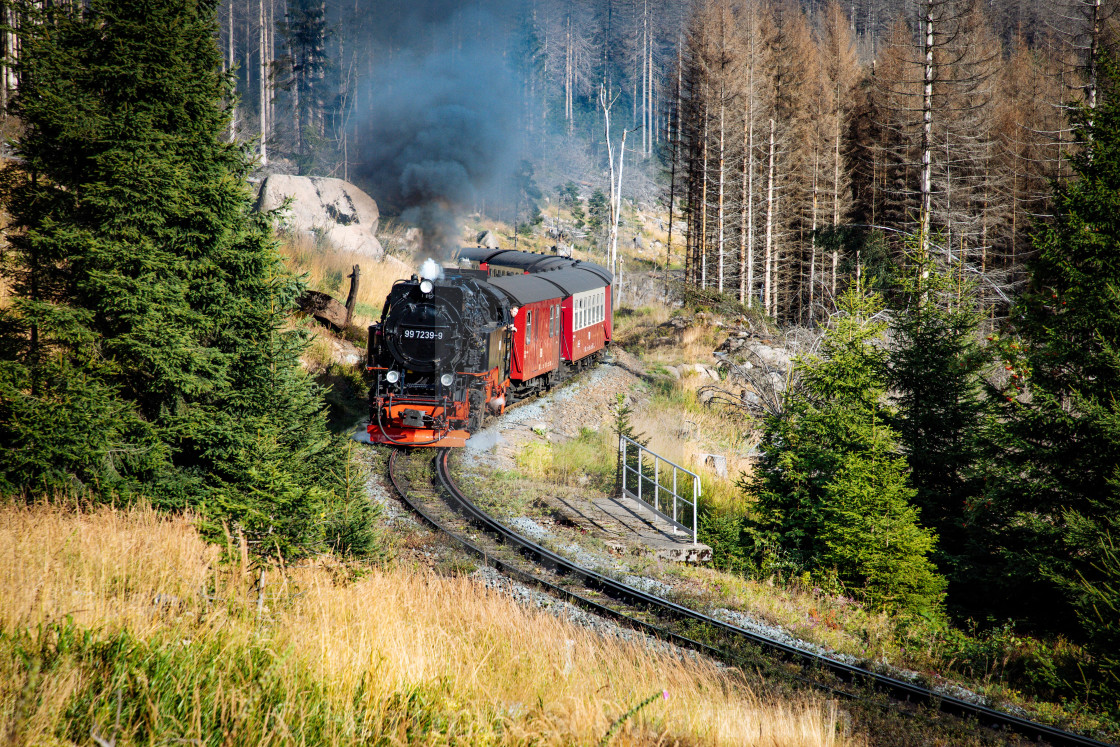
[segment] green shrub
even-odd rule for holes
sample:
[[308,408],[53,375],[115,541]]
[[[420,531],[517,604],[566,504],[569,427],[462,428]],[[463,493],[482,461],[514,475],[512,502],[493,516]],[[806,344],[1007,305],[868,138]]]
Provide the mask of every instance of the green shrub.
[[334,268],[326,271],[322,281],[323,291],[332,295],[337,293],[342,284],[343,276],[342,269]]
[[699,519],[698,540],[712,548],[712,565],[719,570],[742,574],[748,573],[752,569],[751,554],[747,548],[749,540],[746,534],[743,517],[734,513],[707,508],[702,508]]

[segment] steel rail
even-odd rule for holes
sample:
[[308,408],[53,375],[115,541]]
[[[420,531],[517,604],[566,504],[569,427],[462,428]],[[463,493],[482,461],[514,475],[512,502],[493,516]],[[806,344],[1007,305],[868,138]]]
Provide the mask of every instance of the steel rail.
[[[427,523],[438,531],[451,537],[468,550],[482,559],[485,564],[525,583],[539,586],[558,596],[576,604],[590,609],[600,615],[623,622],[650,635],[719,659],[726,658],[726,653],[714,647],[633,617],[529,573],[498,558],[447,528],[409,496],[407,489],[401,486],[396,471],[396,461],[401,451],[394,449],[390,455],[388,469],[391,484],[404,503]],[[450,449],[444,449],[436,458],[438,462]],[[460,509],[472,503],[460,503]],[[458,495],[457,488],[452,497],[456,500]],[[474,516],[469,514],[468,519],[475,522]],[[838,692],[847,697],[847,693]]]
[[[410,498],[395,474],[395,462],[400,451],[393,449],[389,461],[389,475],[392,486],[407,506],[427,523],[438,531],[449,536],[488,565],[528,584],[536,585],[555,595],[586,608],[599,615],[613,619],[658,639],[670,642],[682,648],[687,648],[728,664],[743,666],[743,657],[696,640],[632,616],[541,578],[503,561],[449,529],[416,502]],[[797,675],[787,675],[817,689],[828,692],[840,698],[859,699],[857,695],[821,682]],[[457,513],[465,514],[468,521],[475,522],[475,518],[468,514],[466,505],[473,505],[468,501],[464,504],[456,500],[453,508]]]
[[[441,449],[436,455],[437,475],[448,496],[458,502],[475,524],[497,536],[500,541],[518,547],[522,553],[559,573],[575,576],[589,587],[623,601],[668,613],[671,617],[696,621],[780,654],[783,658],[825,670],[846,681],[867,683],[897,699],[926,705],[936,710],[966,718],[972,718],[989,727],[1010,730],[1034,740],[1044,740],[1053,745],[1088,747],[1111,747],[1107,743],[970,702],[899,679],[792,646],[752,632],[643,591],[581,566],[523,537],[491,517],[466,497],[452,478],[448,462],[451,449]],[[719,658],[726,654],[705,644],[700,644]],[[573,598],[608,609],[565,590]],[[690,646],[697,642],[685,639]],[[612,617],[621,614],[611,611]],[[676,635],[666,631],[661,634]]]

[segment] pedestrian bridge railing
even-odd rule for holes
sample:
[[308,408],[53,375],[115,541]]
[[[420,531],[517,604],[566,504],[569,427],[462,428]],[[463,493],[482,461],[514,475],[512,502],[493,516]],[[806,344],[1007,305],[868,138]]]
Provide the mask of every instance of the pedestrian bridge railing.
[[620,477],[622,495],[636,500],[672,525],[675,532],[690,533],[694,544],[697,540],[697,507],[701,492],[701,481],[697,474],[665,459],[636,441],[620,433],[619,440],[619,450],[622,469]]

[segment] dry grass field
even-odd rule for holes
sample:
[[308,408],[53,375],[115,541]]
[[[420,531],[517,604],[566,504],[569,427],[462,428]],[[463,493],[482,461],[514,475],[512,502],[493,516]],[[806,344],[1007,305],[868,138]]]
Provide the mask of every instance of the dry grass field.
[[349,276],[354,264],[359,265],[361,272],[354,325],[363,328],[379,318],[381,308],[389,291],[396,280],[409,277],[417,268],[388,253],[378,261],[368,256],[317,245],[308,236],[281,237],[280,253],[289,269],[297,275],[305,275],[309,287],[332,295],[344,303],[349,289]]
[[[835,705],[819,700],[764,701],[750,692],[732,670],[599,636],[543,613],[530,611],[468,580],[388,567],[358,573],[330,560],[261,575],[233,542],[227,553],[201,540],[188,517],[168,517],[143,508],[84,511],[59,507],[6,505],[0,513],[0,740],[13,744],[90,744],[92,735],[119,746],[144,743],[251,744],[418,744],[845,745],[859,742],[841,735]],[[609,732],[616,721],[637,703],[662,692],[657,698]]]

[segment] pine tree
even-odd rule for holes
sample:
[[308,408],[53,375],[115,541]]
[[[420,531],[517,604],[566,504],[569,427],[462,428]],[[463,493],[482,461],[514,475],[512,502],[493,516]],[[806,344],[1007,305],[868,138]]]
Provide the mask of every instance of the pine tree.
[[1097,688],[1103,703],[1112,705],[1113,713],[1120,711],[1120,553],[1111,537],[1104,537],[1098,547],[1098,562],[1093,568],[1096,577],[1092,582],[1082,576],[1079,580],[1079,603],[1084,615],[1084,625],[1090,637],[1090,648],[1101,676]]
[[906,461],[898,456],[890,433],[874,428],[863,448],[843,455],[836,472],[825,485],[824,520],[821,539],[826,549],[820,563],[823,568],[836,568],[842,580],[861,587],[865,599],[875,607],[921,613],[931,617],[938,614],[943,594],[944,582],[928,557],[935,545],[935,535],[919,524],[918,514],[913,505],[914,490],[908,483]]
[[12,284],[14,301],[0,316],[0,442],[19,445],[22,456],[0,467],[0,489],[7,493],[70,490],[107,494],[144,492],[165,507],[205,506],[214,520],[247,530],[262,551],[301,552],[322,545],[322,529],[309,518],[325,513],[344,482],[346,456],[326,431],[322,397],[297,363],[305,340],[284,328],[300,284],[284,270],[273,243],[273,216],[254,214],[246,179],[251,164],[244,149],[227,142],[229,79],[221,72],[213,4],[184,0],[96,0],[80,6],[21,3],[19,93],[12,105],[25,127],[16,147],[22,163],[6,172],[7,201],[14,228],[4,273]]
[[514,194],[516,195],[514,217],[515,230],[526,233],[530,232],[530,227],[538,225],[544,220],[539,203],[542,193],[535,180],[532,162],[522,159],[512,177],[512,185]]
[[317,163],[323,155],[327,119],[337,106],[337,95],[330,92],[330,81],[327,75],[333,64],[327,52],[327,41],[331,34],[327,21],[325,3],[315,0],[289,0],[284,20],[278,27],[286,48],[285,56],[274,63],[274,74],[282,78],[280,87],[288,95],[292,120],[292,153],[300,174],[314,173]]
[[[1120,76],[1114,60],[1102,65],[1102,98],[1096,109],[1082,108],[1073,114],[1073,124],[1083,147],[1070,161],[1077,178],[1057,189],[1053,219],[1035,235],[1036,259],[1031,263],[1032,291],[1022,299],[1017,316],[1025,347],[1024,357],[1007,361],[1014,374],[1025,374],[1029,399],[1008,390],[1006,465],[996,496],[1006,521],[1002,552],[1022,570],[1021,583],[1033,585],[1032,609],[1040,605],[1052,612],[1051,624],[1068,624],[1070,605],[1078,595],[1081,578],[1093,583],[1100,579],[1107,538],[1120,536],[1120,407],[1115,396],[1120,389]],[[1093,619],[1093,610],[1081,606],[1081,620]]]
[[1093,567],[1095,578],[1091,581],[1082,576],[1077,587],[1077,597],[1084,616],[1083,623],[1090,640],[1089,646],[1095,660],[1096,667],[1101,675],[1096,687],[1104,704],[1111,704],[1113,713],[1120,711],[1120,553],[1110,535],[1104,537],[1096,549],[1098,560]]
[[891,413],[884,403],[885,391],[882,300],[864,291],[857,281],[840,300],[841,315],[822,340],[820,355],[800,359],[804,390],[789,395],[785,413],[768,419],[762,446],[763,459],[752,487],[757,497],[751,519],[752,530],[760,545],[781,551],[803,568],[820,572],[832,571],[874,605],[928,614],[938,614],[944,583],[927,558],[936,543],[934,534],[919,525],[905,461],[897,454],[897,437],[886,422]]
[[[614,423],[615,437],[621,442],[622,436],[630,439],[644,447],[648,445],[648,439],[644,433],[638,432],[632,423],[633,408],[629,404],[625,395],[618,393],[616,397],[616,401],[611,407]],[[627,456],[625,466],[630,471],[625,478],[632,489],[636,490],[636,483],[639,478],[636,475],[642,466],[639,462],[638,449],[631,444],[627,448]],[[620,490],[623,483],[623,453],[620,447],[616,462],[616,482]]]

